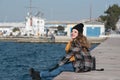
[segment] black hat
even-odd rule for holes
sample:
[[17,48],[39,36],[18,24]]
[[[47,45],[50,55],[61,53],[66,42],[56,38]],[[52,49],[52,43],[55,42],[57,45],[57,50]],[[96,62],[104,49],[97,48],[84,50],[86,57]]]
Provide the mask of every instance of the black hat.
[[71,29],[75,29],[79,31],[78,32],[82,34],[83,33],[83,29],[84,25],[83,23],[80,23],[76,25]]

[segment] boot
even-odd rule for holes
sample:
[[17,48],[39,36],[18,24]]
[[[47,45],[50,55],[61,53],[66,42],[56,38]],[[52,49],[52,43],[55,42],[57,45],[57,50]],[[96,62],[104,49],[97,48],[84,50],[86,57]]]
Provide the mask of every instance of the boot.
[[34,70],[35,69],[31,68],[30,68],[29,72],[30,70],[30,75],[32,78],[32,80],[41,80],[39,72]]

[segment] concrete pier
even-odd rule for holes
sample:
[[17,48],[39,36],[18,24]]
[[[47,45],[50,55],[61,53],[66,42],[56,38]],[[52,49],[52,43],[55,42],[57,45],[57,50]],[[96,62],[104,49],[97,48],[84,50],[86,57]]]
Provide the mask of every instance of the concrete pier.
[[66,72],[63,72],[58,76],[53,79],[56,80],[120,80],[120,38],[114,37],[110,37],[112,38],[109,38],[103,42],[97,47],[93,50],[91,52],[92,55],[96,57],[96,67],[99,68],[104,68],[104,71],[94,71],[83,73]]

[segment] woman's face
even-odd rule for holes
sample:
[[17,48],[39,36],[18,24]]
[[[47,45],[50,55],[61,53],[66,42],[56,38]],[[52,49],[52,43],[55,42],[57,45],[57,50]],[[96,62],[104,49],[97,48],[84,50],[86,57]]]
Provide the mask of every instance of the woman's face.
[[75,39],[78,35],[78,30],[74,29],[72,29],[71,36],[72,39]]

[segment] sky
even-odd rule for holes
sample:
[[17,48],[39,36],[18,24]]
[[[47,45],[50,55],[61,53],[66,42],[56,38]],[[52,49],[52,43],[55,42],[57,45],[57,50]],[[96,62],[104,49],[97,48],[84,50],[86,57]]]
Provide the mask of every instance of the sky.
[[[104,11],[107,10],[108,7],[113,5],[114,4],[118,4],[120,7],[120,0],[5,0],[0,0],[0,22],[21,22],[25,21],[25,18],[30,11],[32,12],[32,15],[36,15],[38,11],[39,12],[43,14],[43,18],[47,21],[78,21],[83,19],[87,19],[91,17],[92,18],[97,18],[101,15],[104,15]],[[31,8],[32,6],[31,11],[30,8],[30,1],[31,1]]]

